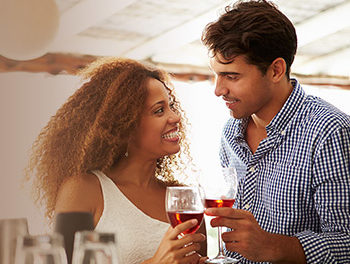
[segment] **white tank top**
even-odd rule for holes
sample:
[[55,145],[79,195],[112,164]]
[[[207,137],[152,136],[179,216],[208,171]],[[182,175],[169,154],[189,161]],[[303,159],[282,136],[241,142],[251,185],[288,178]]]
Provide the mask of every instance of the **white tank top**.
[[104,208],[101,216],[96,226],[95,230],[101,232],[114,232],[116,235],[116,241],[118,258],[119,264],[138,264],[147,259],[151,258],[156,251],[162,239],[170,224],[158,220],[150,217],[137,208],[119,189],[112,180],[100,171],[92,171],[99,179],[103,195],[104,203]]

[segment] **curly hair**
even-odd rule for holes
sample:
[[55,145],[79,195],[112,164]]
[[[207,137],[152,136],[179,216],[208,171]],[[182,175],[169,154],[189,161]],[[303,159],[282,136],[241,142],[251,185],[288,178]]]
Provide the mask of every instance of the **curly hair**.
[[273,3],[263,0],[252,0],[250,1],[239,1],[231,6],[227,6],[224,13],[220,16],[218,20],[208,24],[204,30],[201,38],[202,42],[214,56],[218,53],[226,60],[230,62],[238,55],[244,55],[248,63],[257,66],[264,75],[269,65],[277,58],[280,57],[284,59],[287,65],[286,74],[289,80],[290,71],[297,49],[297,38],[294,26],[290,20],[281,12],[277,8]]
[[169,93],[170,99],[174,104],[174,108],[181,117],[179,129],[181,152],[158,159],[155,176],[167,184],[176,184],[180,183],[175,178],[175,172],[182,174],[185,168],[193,162],[189,152],[189,146],[185,134],[185,127],[187,121],[172,88],[169,75],[163,71],[130,59],[118,58],[103,58],[92,63],[86,69],[82,70],[80,74],[84,79],[88,79],[58,110],[41,132],[32,146],[32,152],[29,163],[26,169],[26,180],[33,180],[33,193],[36,203],[45,205],[47,218],[52,219],[59,188],[64,180],[75,175],[83,175],[93,170],[99,170],[106,172],[111,166],[117,162],[126,151],[129,135],[137,128],[148,92],[145,82],[149,78],[154,78],[162,82]]

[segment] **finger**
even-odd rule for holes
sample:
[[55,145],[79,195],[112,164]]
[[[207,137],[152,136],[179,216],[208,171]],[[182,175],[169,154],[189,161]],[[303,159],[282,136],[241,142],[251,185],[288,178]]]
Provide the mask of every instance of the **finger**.
[[207,257],[201,257],[199,260],[199,264],[204,264],[207,259],[210,259]]
[[246,220],[240,219],[236,219],[224,217],[218,217],[211,219],[210,224],[212,227],[216,227],[220,226],[227,227],[233,229],[235,229],[242,226]]
[[190,253],[196,253],[196,251],[200,250],[201,247],[200,244],[196,243],[191,243],[193,244],[186,245],[180,249],[179,248],[178,254],[182,256],[191,255]]
[[240,242],[232,241],[230,242],[225,242],[225,248],[229,251],[234,252],[238,252],[240,253],[241,251]]
[[172,233],[174,228],[171,226],[167,229],[167,230],[165,234],[165,236],[173,234]]
[[176,241],[176,246],[181,247],[182,247],[191,243],[198,243],[204,241],[205,241],[206,238],[205,235],[204,235],[200,233],[195,233],[197,234],[190,234],[186,235],[180,239]]
[[196,219],[192,219],[185,221],[186,222],[180,224],[175,227],[171,233],[170,238],[173,239],[177,238],[178,235],[191,228],[195,226],[198,222],[198,220]]
[[228,207],[223,207],[219,208],[209,208],[205,210],[205,214],[209,216],[219,216],[236,219],[239,219],[248,217],[251,213],[247,211],[239,209],[236,209]]
[[233,231],[229,231],[222,233],[222,240],[226,243],[235,243],[240,241],[241,237],[240,238],[240,233],[235,230],[231,230]]
[[182,258],[179,263],[184,264],[189,264],[189,263],[193,264],[197,264],[200,258],[200,255],[196,253],[189,255]]

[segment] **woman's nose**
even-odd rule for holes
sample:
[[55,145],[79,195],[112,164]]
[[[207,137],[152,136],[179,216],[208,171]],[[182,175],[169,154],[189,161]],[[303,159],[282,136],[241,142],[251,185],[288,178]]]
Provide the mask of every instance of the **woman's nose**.
[[171,115],[169,117],[169,122],[174,123],[179,123],[181,118],[179,114],[180,113],[175,112],[177,111],[172,110],[171,113]]

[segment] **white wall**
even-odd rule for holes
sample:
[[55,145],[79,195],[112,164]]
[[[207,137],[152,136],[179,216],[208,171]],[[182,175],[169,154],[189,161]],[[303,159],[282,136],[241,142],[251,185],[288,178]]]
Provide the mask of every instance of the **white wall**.
[[77,79],[71,76],[60,76],[54,77],[47,74],[15,73],[0,74],[0,120],[1,124],[0,137],[0,163],[1,175],[0,198],[0,218],[11,218],[28,217],[30,233],[44,233],[47,229],[41,213],[33,204],[29,191],[25,191],[21,186],[21,181],[23,177],[23,170],[26,165],[30,147],[43,126],[47,123],[50,117],[74,90],[77,86]]

